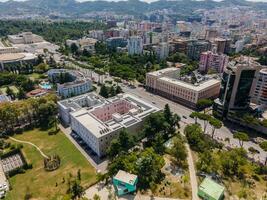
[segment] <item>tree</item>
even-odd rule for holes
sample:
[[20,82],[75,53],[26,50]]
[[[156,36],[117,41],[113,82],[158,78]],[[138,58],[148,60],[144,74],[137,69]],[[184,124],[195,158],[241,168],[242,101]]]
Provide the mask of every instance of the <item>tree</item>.
[[117,86],[116,89],[116,94],[124,93],[123,92],[123,91],[121,87],[119,86]]
[[243,145],[245,141],[249,141],[249,135],[248,137],[247,133],[241,132],[237,132],[234,134],[234,138],[239,140],[240,147],[243,147]]
[[35,69],[37,72],[44,73],[49,69],[49,66],[48,65],[44,63],[41,63],[35,67]]
[[140,189],[145,189],[153,187],[154,185],[160,181],[162,175],[161,170],[161,169],[164,165],[164,160],[161,156],[157,155],[153,149],[154,148],[147,148],[142,152],[140,153],[139,158],[137,162],[136,170],[137,172],[139,181]]
[[106,86],[104,85],[102,85],[100,89],[100,92],[99,93],[102,97],[107,98],[109,97],[109,92]]
[[171,121],[173,116],[171,111],[170,110],[169,104],[166,104],[164,108],[164,112],[163,110],[164,114],[165,120],[170,124]]
[[248,150],[253,156],[254,159],[254,155],[260,153],[258,150],[253,147],[249,147]]
[[156,153],[162,155],[165,151],[164,141],[163,136],[159,133],[157,133],[153,142],[152,141],[152,146]]
[[206,130],[210,117],[211,116],[204,113],[198,113],[198,116],[197,116],[199,119],[204,121],[204,125],[203,132],[205,135],[206,131]]
[[116,96],[116,92],[114,86],[112,85],[109,90],[110,96],[111,97]]
[[184,143],[181,138],[175,138],[173,142],[173,143],[170,153],[171,151],[171,155],[175,158],[176,163],[182,166],[185,166],[187,155],[187,151],[185,146]]
[[[266,152],[267,152],[267,141],[264,141],[260,143],[260,147]],[[265,159],[265,166],[267,162],[267,156]]]
[[214,137],[216,129],[220,129],[222,126],[222,122],[219,120],[215,118],[211,117],[209,118],[209,122],[212,127],[212,139]]
[[217,173],[217,172],[219,168],[219,160],[216,160],[216,159],[212,152],[211,152],[207,150],[202,153],[199,154],[199,157],[196,165],[198,170],[199,171],[207,173]]
[[81,171],[82,170],[78,169],[77,174],[77,178],[80,182],[81,180]]
[[267,141],[264,141],[260,143],[260,147],[265,151],[267,152]]
[[22,89],[24,88],[19,87],[18,93],[17,94],[17,98],[20,100],[25,98],[26,96],[26,94],[24,90]]
[[199,112],[192,112],[190,115],[190,117],[195,119],[195,124],[197,124],[197,121],[199,117]]
[[113,139],[107,151],[107,155],[111,158],[114,158],[116,155],[121,154],[126,152],[131,148],[133,147],[135,143],[133,138],[127,131],[127,129],[122,129],[120,132],[119,137],[117,139]]
[[15,94],[13,90],[9,87],[7,85],[6,89],[6,93],[8,97],[9,95],[13,100],[15,98]]
[[203,133],[200,125],[198,124],[190,124],[185,127],[184,132],[188,141],[189,144],[192,149],[199,152],[203,152],[206,146],[203,140]]
[[73,54],[77,54],[78,50],[78,46],[74,43],[72,43],[70,47],[72,55]]
[[144,127],[143,131],[145,136],[147,137],[148,143],[150,143],[154,140],[154,136],[158,133],[162,134],[164,138],[169,133],[167,132],[169,124],[166,121],[165,123],[165,118],[163,114],[164,113],[158,112],[158,113],[154,113],[147,117],[146,121],[145,119]]
[[96,194],[94,194],[93,199],[94,200],[101,200],[100,196]]
[[77,180],[74,180],[70,182],[70,185],[69,192],[71,195],[71,199],[74,200],[78,198],[81,198],[84,194],[84,189]]
[[222,170],[223,174],[230,177],[236,176],[239,178],[244,178],[244,176],[246,172],[244,171],[245,167],[248,162],[246,156],[246,151],[242,148],[236,148],[229,151],[224,151],[224,152],[220,154],[220,158]]
[[204,113],[206,113],[206,108],[208,108],[212,106],[213,105],[213,101],[210,99],[199,99],[197,102],[196,106],[198,110],[200,110],[204,109]]

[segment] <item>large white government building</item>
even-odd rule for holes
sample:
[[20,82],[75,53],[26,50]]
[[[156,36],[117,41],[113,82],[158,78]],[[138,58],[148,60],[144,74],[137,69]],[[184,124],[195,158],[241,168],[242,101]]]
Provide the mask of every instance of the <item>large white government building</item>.
[[171,67],[160,70],[152,72],[146,74],[146,88],[150,91],[158,94],[189,107],[195,108],[197,103],[199,99],[210,98],[215,98],[218,96],[220,89],[220,80],[215,78],[203,77],[195,83],[193,84],[189,81],[180,77],[180,69],[175,67]]
[[88,93],[86,94],[71,98],[58,102],[60,118],[65,125],[70,125],[71,129],[80,136],[93,151],[100,157],[104,155],[112,140],[118,136],[120,131],[125,128],[132,134],[137,134],[139,129],[143,124],[145,118],[151,114],[160,111],[160,109],[153,105],[129,94],[120,94],[114,97],[106,99],[94,93]]

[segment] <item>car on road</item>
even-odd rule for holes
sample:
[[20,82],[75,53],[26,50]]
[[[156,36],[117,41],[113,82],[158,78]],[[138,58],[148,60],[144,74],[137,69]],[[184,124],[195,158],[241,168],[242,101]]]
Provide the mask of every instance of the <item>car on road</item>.
[[183,115],[182,117],[185,119],[187,119],[187,117]]
[[156,104],[153,100],[152,103],[152,104]]

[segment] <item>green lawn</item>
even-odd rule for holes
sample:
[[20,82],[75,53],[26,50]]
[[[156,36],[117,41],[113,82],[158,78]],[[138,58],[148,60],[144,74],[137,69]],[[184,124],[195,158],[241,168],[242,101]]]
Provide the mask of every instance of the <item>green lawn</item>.
[[34,81],[35,80],[41,79],[40,78],[42,74],[36,73],[31,73],[33,74],[29,74],[28,77],[32,80]]
[[[46,172],[43,167],[43,158],[35,148],[27,144],[23,144],[23,152],[28,162],[33,164],[33,169],[27,170],[26,173],[16,175],[10,179],[12,190],[7,194],[6,199],[9,200],[19,200],[23,199],[27,189],[33,195],[33,199],[44,200],[51,200],[60,199],[66,193],[67,187],[67,181],[70,175],[76,176],[79,168],[81,170],[82,184],[84,187],[88,187],[96,182],[96,174],[95,170],[83,156],[62,132],[55,135],[49,136],[47,132],[35,129],[35,130],[26,132],[20,135],[16,135],[15,138],[29,141],[37,145],[46,155],[58,154],[61,159],[61,164],[60,168],[52,172]],[[63,176],[65,179],[65,183],[63,183]],[[11,143],[15,143],[12,140]]]

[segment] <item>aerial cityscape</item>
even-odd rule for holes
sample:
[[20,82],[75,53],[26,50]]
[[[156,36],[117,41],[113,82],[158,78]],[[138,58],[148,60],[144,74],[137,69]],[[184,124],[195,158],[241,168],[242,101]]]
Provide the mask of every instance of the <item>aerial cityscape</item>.
[[267,200],[267,1],[225,0],[159,0],[151,1],[129,0],[122,1],[30,0],[0,0],[0,198],[7,200]]

